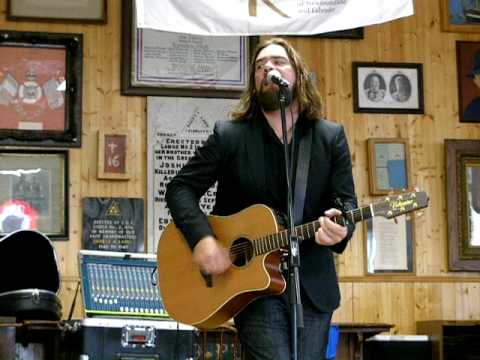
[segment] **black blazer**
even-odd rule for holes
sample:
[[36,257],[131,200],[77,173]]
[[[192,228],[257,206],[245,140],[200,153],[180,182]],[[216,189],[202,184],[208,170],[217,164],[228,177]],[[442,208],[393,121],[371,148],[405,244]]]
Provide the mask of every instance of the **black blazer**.
[[[175,223],[184,235],[192,249],[201,238],[207,235],[215,235],[208,224],[206,216],[198,206],[198,199],[218,180],[215,206],[212,213],[219,215],[231,215],[253,204],[264,203],[267,170],[264,163],[261,118],[257,121],[225,121],[217,122],[213,133],[202,147],[197,150],[195,155],[168,184],[166,197],[168,205]],[[352,167],[350,153],[343,126],[326,120],[322,119],[312,123],[313,129],[312,147],[303,216],[303,223],[315,220],[332,206],[332,192],[341,198],[348,209],[357,208],[357,203],[352,174]],[[316,307],[323,311],[332,311],[339,306],[340,296],[332,251],[342,253],[354,231],[354,224],[349,224],[348,235],[342,242],[331,247],[319,246],[311,238],[301,243],[301,284]]]

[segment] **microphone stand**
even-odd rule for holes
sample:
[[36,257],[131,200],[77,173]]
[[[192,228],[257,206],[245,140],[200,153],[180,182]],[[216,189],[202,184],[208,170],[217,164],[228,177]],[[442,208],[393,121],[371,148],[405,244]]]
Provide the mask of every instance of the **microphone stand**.
[[300,263],[299,243],[298,238],[294,232],[293,205],[291,174],[293,159],[290,159],[288,148],[288,133],[286,121],[285,107],[290,91],[288,87],[279,85],[279,97],[281,116],[282,130],[282,134],[284,149],[285,165],[287,185],[287,209],[288,225],[287,232],[289,241],[288,264],[288,288],[292,319],[291,324],[292,348],[292,360],[297,360],[299,355],[298,346],[298,338],[299,330],[303,329],[304,325],[303,320],[303,310],[301,301],[299,273]]

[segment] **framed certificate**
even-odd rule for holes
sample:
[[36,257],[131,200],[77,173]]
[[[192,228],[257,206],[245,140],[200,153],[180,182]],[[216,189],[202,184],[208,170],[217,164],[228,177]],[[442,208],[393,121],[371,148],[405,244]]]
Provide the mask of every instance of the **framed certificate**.
[[133,0],[123,0],[122,13],[122,95],[153,95],[237,98],[246,87],[248,82],[248,72],[250,57],[250,50],[255,44],[257,37],[223,36],[202,36],[180,33],[165,32],[148,29],[137,28],[135,20],[135,8]]
[[388,219],[381,217],[376,217],[366,221],[366,232],[367,274],[392,273],[413,273],[414,269],[414,261],[413,218],[403,214],[395,219]]

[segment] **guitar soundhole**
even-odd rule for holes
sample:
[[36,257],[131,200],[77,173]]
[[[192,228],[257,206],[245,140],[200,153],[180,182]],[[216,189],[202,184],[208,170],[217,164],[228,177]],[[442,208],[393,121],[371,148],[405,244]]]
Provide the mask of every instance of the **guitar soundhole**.
[[230,252],[232,262],[235,266],[240,267],[244,266],[252,259],[253,255],[253,248],[252,244],[250,240],[245,238],[239,238],[233,242]]

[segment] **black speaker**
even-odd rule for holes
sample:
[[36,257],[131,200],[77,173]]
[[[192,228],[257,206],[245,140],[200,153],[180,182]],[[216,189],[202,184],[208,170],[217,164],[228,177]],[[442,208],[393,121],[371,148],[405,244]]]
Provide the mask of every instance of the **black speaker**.
[[365,341],[364,345],[363,358],[365,360],[432,360],[432,343],[427,336],[419,335],[392,336],[390,335],[377,335]]

